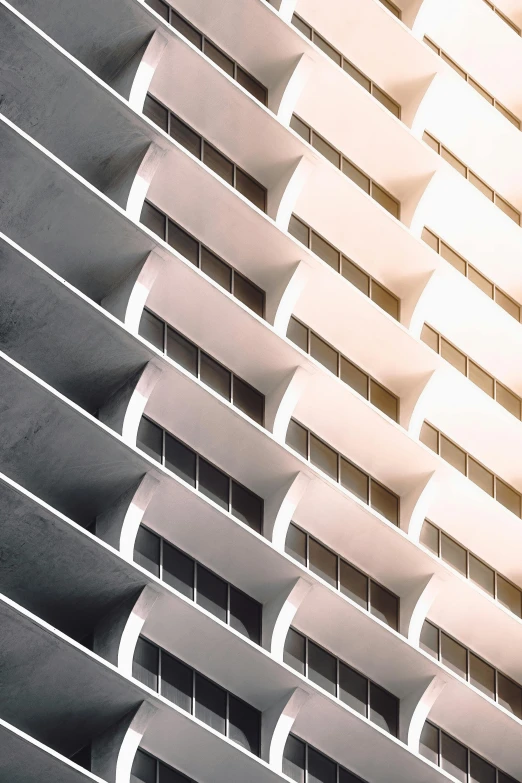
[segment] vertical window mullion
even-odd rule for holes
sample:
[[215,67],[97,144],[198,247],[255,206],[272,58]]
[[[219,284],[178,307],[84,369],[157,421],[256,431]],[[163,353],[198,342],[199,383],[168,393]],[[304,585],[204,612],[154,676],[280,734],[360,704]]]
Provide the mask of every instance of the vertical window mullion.
[[163,324],[163,354],[167,356],[167,332],[168,330],[166,321],[164,321]]
[[196,482],[195,487],[197,492],[201,491],[199,489],[199,467],[200,459],[199,454],[195,452],[196,454],[196,477],[195,475]]
[[227,625],[230,625],[230,584],[231,583],[227,582],[227,608],[226,619]]
[[195,716],[196,696],[196,674],[195,669],[192,668],[192,693],[191,706],[191,710],[190,714]]
[[198,594],[197,590],[198,582],[198,561],[194,560],[193,577],[193,591],[194,599],[193,599],[195,603],[198,603]]
[[200,379],[201,371],[201,350],[198,346],[197,351],[197,358],[196,362],[197,378]]
[[229,712],[230,694],[227,690],[226,693],[226,705],[225,726],[225,736],[228,737],[229,735]]
[[228,483],[228,512],[231,513],[232,511],[232,482],[231,478],[227,475]]
[[163,537],[160,537],[160,556],[159,571],[159,575],[160,581],[163,581],[163,557],[164,541]]
[[162,653],[161,648],[157,647],[157,651],[158,673],[158,681],[157,690],[158,694],[161,694],[162,688],[161,689],[162,681]]
[[366,680],[366,715],[367,719],[371,720],[370,715],[371,715],[370,710],[370,681],[367,677]]
[[201,261],[202,243],[200,242],[198,242],[198,256],[197,263],[198,269],[201,269]]
[[309,568],[309,541],[310,537],[308,533],[305,534],[306,537],[305,542],[305,549],[306,567]]
[[162,458],[161,463],[164,467],[165,463],[166,445],[166,433],[165,429],[162,429]]

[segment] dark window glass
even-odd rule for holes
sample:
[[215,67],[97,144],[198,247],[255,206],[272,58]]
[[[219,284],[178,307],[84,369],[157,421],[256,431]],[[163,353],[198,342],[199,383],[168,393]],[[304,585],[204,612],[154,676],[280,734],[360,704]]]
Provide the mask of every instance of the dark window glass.
[[450,669],[465,679],[467,675],[467,652],[466,648],[441,631],[441,661]]
[[469,578],[494,598],[495,577],[494,570],[470,553],[469,554]]
[[508,775],[498,770],[498,783],[519,783],[515,779]]
[[339,270],[339,251],[337,250],[329,243],[315,232],[313,230],[312,235],[311,250],[330,266],[337,271]]
[[290,123],[290,127],[307,142],[310,143],[311,128],[294,114],[291,119]]
[[455,541],[442,532],[441,533],[441,557],[459,572],[465,576],[467,575],[467,551]]
[[224,734],[226,730],[226,709],[227,695],[225,690],[210,681],[198,673],[196,673],[196,682],[195,697],[196,701],[195,714],[196,717],[219,732]]
[[138,749],[132,766],[131,775],[131,783],[156,783],[156,760],[152,757]]
[[451,775],[463,783],[466,783],[467,777],[467,749],[461,744],[454,739],[441,731],[441,767]]
[[308,352],[308,328],[305,326],[292,316],[290,319],[287,331],[287,337],[305,352]]
[[259,746],[260,738],[260,713],[255,709],[241,700],[230,694],[229,697],[229,719],[228,734],[229,738],[255,755],[259,755],[260,750]]
[[305,744],[292,735],[289,735],[284,748],[282,770],[283,774],[288,776],[289,778],[297,783],[304,783],[305,779],[305,766],[306,748]]
[[399,303],[395,296],[388,291],[374,280],[371,282],[371,299],[380,307],[391,316],[397,320],[399,317]]
[[169,6],[160,0],[146,0],[146,4],[159,14],[164,21],[169,21]]
[[439,630],[433,625],[427,621],[425,621],[422,628],[420,638],[420,642],[419,644],[420,648],[429,654],[438,659],[439,655]]
[[397,398],[382,386],[372,379],[370,379],[370,402],[396,422],[398,413]]
[[192,701],[193,675],[193,670],[182,662],[163,652],[162,651],[161,670],[161,694],[167,699],[177,706],[186,711],[191,713]]
[[438,729],[426,721],[421,732],[419,750],[420,754],[438,766],[439,763],[439,734]]
[[267,89],[255,79],[247,72],[236,64],[236,79],[239,84],[264,105],[267,105]]
[[264,317],[264,308],[265,296],[264,292],[242,275],[236,272],[234,274],[234,288],[233,292],[237,299],[238,299],[260,317]]
[[264,420],[264,396],[251,386],[236,376],[233,377],[233,404],[259,424],[262,425]]
[[394,737],[397,735],[398,727],[398,700],[391,694],[373,683],[370,683],[370,719],[377,725],[391,733]]
[[298,453],[305,458],[308,459],[308,431],[291,418],[286,435],[286,444],[288,445]]
[[370,586],[370,609],[371,613],[396,630],[398,627],[398,598],[387,590],[375,582],[371,581]]
[[203,155],[203,162],[221,178],[231,185],[234,185],[234,167],[233,163],[214,147],[205,141]]
[[337,775],[337,765],[330,759],[310,746],[308,748],[308,765],[307,783],[336,783]]
[[513,513],[520,517],[521,513],[521,498],[518,492],[514,490],[497,477],[495,483],[495,494],[497,501],[503,505]]
[[470,783],[496,783],[496,768],[472,752],[470,752]]
[[203,566],[198,563],[197,572],[197,588],[196,597],[197,603],[223,621],[227,622],[228,586],[226,582]]
[[521,591],[516,587],[499,575],[497,573],[497,600],[504,606],[519,617],[521,617],[522,613]]
[[157,647],[140,636],[137,643],[134,655],[132,671],[133,677],[154,691],[158,691],[158,683],[159,651]]
[[307,675],[310,680],[318,685],[331,694],[336,695],[337,669],[337,659],[325,650],[309,640],[308,643],[308,670]]
[[162,352],[164,350],[163,339],[165,326],[163,321],[155,316],[149,311],[144,308],[139,327],[139,334],[152,345]]
[[236,189],[262,211],[266,211],[266,189],[259,183],[240,169],[236,167]]
[[263,517],[263,500],[259,497],[241,485],[232,480],[232,506],[231,513],[237,518],[259,533],[262,533]]
[[168,223],[168,244],[184,257],[196,266],[198,265],[199,247],[199,243],[178,225],[169,220]]
[[339,766],[339,783],[366,783],[362,779],[345,769]]
[[159,577],[160,569],[160,538],[146,528],[140,525],[136,538],[134,553],[134,561],[154,575]]
[[200,492],[211,499],[221,507],[228,510],[229,506],[229,487],[230,481],[229,477],[220,470],[204,459],[200,457],[199,464],[198,487]]
[[292,523],[291,523],[289,527],[286,539],[285,550],[288,554],[300,563],[305,566],[307,565],[306,548],[306,534]]
[[170,327],[167,327],[167,355],[174,361],[193,375],[197,376],[198,370],[198,350],[196,345],[195,345]]
[[337,481],[338,477],[338,454],[332,449],[314,435],[310,433],[310,461],[329,476]]
[[164,764],[160,763],[159,768],[158,783],[194,783],[191,779],[179,772]]
[[494,668],[481,659],[469,651],[469,682],[492,699],[495,699],[495,672]]
[[309,246],[309,230],[308,226],[301,221],[294,215],[292,215],[289,222],[288,231],[295,238],[307,247]]
[[517,718],[522,718],[522,688],[517,684],[499,672],[497,673],[498,681],[498,702],[506,709],[514,714]]
[[335,587],[337,586],[337,555],[325,547],[313,538],[309,538],[309,566],[310,570],[317,574],[330,584]]
[[162,451],[163,433],[162,429],[146,418],[142,417],[138,430],[137,439],[137,444],[139,448],[153,458],[161,462],[162,460]]
[[424,546],[432,551],[435,555],[439,556],[439,529],[427,520],[425,520],[421,530],[420,541]]
[[165,215],[151,205],[149,202],[145,201],[143,205],[140,218],[140,222],[144,224],[149,229],[163,239],[165,238],[165,223],[166,219]]
[[341,55],[321,36],[315,31],[313,31],[313,41],[326,55],[340,66],[341,64]]
[[394,524],[398,526],[399,518],[399,499],[391,492],[373,479],[371,479],[371,505],[375,510]]
[[340,588],[341,592],[359,605],[366,609],[368,608],[368,577],[362,573],[357,569],[342,559],[340,561]]
[[192,450],[170,435],[166,433],[165,438],[165,466],[170,470],[192,486],[196,487],[196,453]]
[[175,140],[193,155],[199,159],[201,158],[201,149],[202,141],[201,136],[180,119],[171,113],[170,116],[170,135]]
[[149,95],[147,95],[143,107],[143,114],[159,127],[166,132],[168,131],[168,110],[157,101]]
[[362,715],[367,716],[368,686],[368,680],[357,672],[339,661],[339,696],[340,700]]
[[347,159],[343,157],[342,168],[343,173],[368,194],[370,194],[370,178]]
[[370,286],[370,277],[365,273],[350,260],[342,255],[341,275],[367,296],[369,296]]
[[355,465],[341,456],[340,465],[340,479],[342,486],[351,492],[364,502],[368,504],[369,490],[369,477]]
[[314,130],[312,133],[312,146],[320,152],[325,158],[331,162],[338,168],[340,167],[340,153],[330,144],[318,134]]
[[343,357],[341,355],[340,379],[368,400],[369,395],[368,390],[368,384],[369,380],[367,375],[355,365]]
[[225,54],[206,38],[204,44],[204,53],[217,65],[228,74],[232,77],[234,77],[234,61]]
[[229,370],[202,351],[200,355],[200,377],[203,382],[227,400],[231,400],[231,374]]
[[230,585],[230,606],[229,610],[230,614],[230,626],[244,635],[255,643],[260,644],[261,614],[261,606],[258,602]]
[[311,332],[310,355],[337,376],[338,371],[338,352],[315,334],[316,333]]
[[306,638],[290,627],[285,642],[283,659],[286,664],[290,666],[303,675],[305,674],[306,648]]
[[192,599],[194,598],[195,564],[193,559],[165,541],[163,543],[163,568],[162,579],[169,585],[184,595]]
[[440,452],[441,457],[458,470],[465,475],[466,473],[466,454],[464,451],[449,440],[442,434],[440,436]]
[[232,272],[231,267],[202,245],[201,252],[201,270],[218,284],[230,292],[232,291]]
[[200,33],[182,17],[171,8],[171,15],[170,24],[176,29],[198,48],[202,49],[202,37]]

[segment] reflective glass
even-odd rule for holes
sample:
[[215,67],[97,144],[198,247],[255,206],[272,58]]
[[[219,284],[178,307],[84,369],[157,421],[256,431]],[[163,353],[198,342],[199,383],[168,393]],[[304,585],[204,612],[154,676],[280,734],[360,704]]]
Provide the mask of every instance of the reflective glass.
[[196,463],[197,457],[195,452],[167,433],[165,434],[165,466],[170,470],[192,486],[196,487]]
[[261,720],[260,713],[250,705],[239,699],[231,694],[229,694],[228,737],[239,745],[255,755],[259,755],[260,749],[260,729]]
[[317,467],[333,479],[337,481],[338,477],[338,454],[326,444],[311,433],[310,436],[310,461]]
[[340,591],[356,603],[366,609],[368,608],[368,577],[353,566],[341,559],[340,562]]
[[306,546],[306,534],[292,523],[291,523],[288,530],[285,547],[285,551],[292,557],[300,563],[305,566],[307,565]]
[[263,523],[263,500],[258,496],[232,479],[232,500],[231,511],[232,515],[246,524],[257,532],[261,534]]
[[203,351],[200,351],[200,380],[226,399],[231,400],[231,373],[226,368]]
[[161,694],[175,705],[188,712],[192,711],[193,670],[182,662],[166,653],[162,650],[161,657]]
[[370,610],[373,615],[377,617],[391,627],[397,630],[398,626],[398,613],[399,607],[398,598],[380,585],[372,580],[370,583]]
[[187,597],[193,599],[194,595],[195,571],[195,561],[186,554],[164,541],[163,548],[162,579],[173,588]]
[[362,715],[367,716],[368,688],[368,680],[350,667],[339,661],[339,696],[340,700]]
[[195,717],[202,721],[220,733],[225,734],[226,728],[226,717],[227,695],[226,691],[200,674],[196,672],[195,691]]
[[175,362],[192,374],[197,376],[198,370],[198,351],[197,346],[192,343],[179,333],[170,327],[167,327],[167,355]]
[[337,587],[337,555],[325,547],[313,538],[309,538],[309,566],[310,570],[317,574],[331,585]]
[[197,569],[196,594],[196,600],[198,604],[224,622],[227,622],[228,592],[228,585],[225,581],[209,570],[200,564],[198,564]]
[[285,663],[300,673],[304,675],[306,671],[306,640],[304,636],[290,627],[285,642],[283,659]]
[[229,506],[229,493],[230,481],[229,477],[213,465],[200,457],[199,462],[198,487],[199,491],[224,509],[228,510]]
[[337,659],[325,650],[310,640],[308,642],[308,666],[307,675],[310,680],[321,687],[332,695],[336,695],[337,685]]
[[140,525],[136,538],[134,552],[134,561],[154,575],[159,577],[160,573],[160,555],[161,541],[159,537],[144,527]]

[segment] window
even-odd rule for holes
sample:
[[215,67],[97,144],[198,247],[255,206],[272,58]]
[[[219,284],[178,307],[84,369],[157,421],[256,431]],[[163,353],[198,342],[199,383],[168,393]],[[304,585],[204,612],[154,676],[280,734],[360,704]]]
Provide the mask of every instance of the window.
[[514,318],[520,322],[521,309],[519,304],[512,299],[504,292],[493,283],[486,278],[477,270],[444,242],[432,231],[424,227],[422,234],[422,238],[434,251],[438,253],[456,268],[460,273],[464,275]]
[[[140,637],[137,644],[133,666],[133,677],[160,693],[179,707],[226,736],[253,754],[259,756],[260,750],[261,713],[255,708],[238,698],[164,650],[148,641],[144,637]],[[150,657],[151,671],[144,672],[142,665],[137,665],[136,661],[144,658],[143,650],[153,649],[155,655],[154,660]],[[153,676],[155,686],[148,684]]]
[[350,599],[394,629],[398,631],[399,619],[399,598],[363,572],[331,550],[292,522],[289,526],[285,547],[286,553],[317,575]]
[[282,773],[298,783],[304,783],[306,778],[307,783],[346,783],[366,783],[362,779],[350,772],[316,749],[293,734],[289,734],[283,753],[283,764]]
[[374,683],[304,635],[290,627],[285,644],[284,661],[331,695],[339,699],[393,735],[397,737],[398,723],[399,700],[390,693]]
[[265,292],[216,255],[188,233],[180,226],[169,219],[149,202],[145,200],[140,219],[145,226],[158,235],[178,252],[221,286],[227,290],[259,316],[264,317]]
[[464,375],[518,419],[522,419],[522,400],[493,377],[443,337],[431,327],[424,323],[420,338],[431,348],[438,353]]
[[148,94],[145,101],[143,112],[150,120],[159,126],[193,155],[201,160],[221,178],[236,189],[261,210],[266,212],[266,205],[267,193],[266,188],[245,172],[193,129],[149,94]]
[[522,617],[522,591],[516,586],[441,530],[430,521],[426,519],[421,530],[420,543],[437,556],[444,560],[464,576],[468,578],[518,617]]
[[225,53],[220,50],[215,44],[176,11],[161,0],[144,0],[151,7],[166,21],[199,49],[203,51],[214,63],[234,79],[252,95],[263,104],[267,106],[268,91],[262,84]]
[[517,516],[521,518],[521,503],[522,495],[516,490],[508,485],[450,440],[443,434],[427,422],[423,422],[419,440],[437,453],[500,503]]
[[[399,525],[399,497],[374,479],[363,472],[359,468],[319,439],[295,420],[291,419],[287,431],[286,444],[325,473],[351,491],[394,524]],[[362,476],[369,481],[369,497],[364,498],[359,494]],[[352,481],[355,486],[352,489]]]
[[226,368],[168,324],[148,310],[144,309],[140,323],[139,334],[184,368],[200,379],[207,385],[241,410],[259,424],[264,425],[264,396],[246,382]]
[[516,32],[519,37],[522,33],[521,29],[510,19],[506,15],[500,11],[494,3],[489,0],[483,0],[514,32]]
[[401,19],[401,13],[400,9],[396,6],[389,0],[380,0],[380,1],[396,18]]
[[507,119],[517,128],[520,129],[520,120],[511,113],[482,87],[467,73],[459,66],[435,43],[425,36],[423,41],[439,56],[462,78],[470,84],[474,89],[503,115]]
[[[363,74],[348,60],[313,28],[295,13],[292,18],[292,23],[304,36],[310,40],[340,67],[341,67],[371,94],[389,111],[395,116],[400,119],[401,108],[399,104]],[[394,5],[390,2],[383,3],[393,12]],[[395,7],[395,11],[399,10]]]
[[430,134],[424,131],[423,139],[428,145],[444,159],[460,174],[478,189],[491,201],[497,206],[509,217],[520,226],[521,223],[521,213],[517,210],[488,186],[473,172]]
[[167,765],[145,751],[138,749],[132,766],[130,783],[196,783],[194,781],[178,771]]
[[290,127],[294,130],[354,182],[396,218],[400,220],[400,202],[361,171],[340,152],[322,137],[310,126],[294,114],[290,122]]
[[295,215],[291,215],[288,232],[338,272],[396,320],[399,320],[400,302],[395,296],[335,248]]
[[[137,446],[148,453],[184,481],[212,499],[236,517],[260,533],[262,529],[263,509],[263,500],[213,465],[169,433],[162,430],[148,418],[142,417],[138,431]],[[147,450],[151,441],[156,437],[158,430],[164,433],[163,450],[153,452]]]

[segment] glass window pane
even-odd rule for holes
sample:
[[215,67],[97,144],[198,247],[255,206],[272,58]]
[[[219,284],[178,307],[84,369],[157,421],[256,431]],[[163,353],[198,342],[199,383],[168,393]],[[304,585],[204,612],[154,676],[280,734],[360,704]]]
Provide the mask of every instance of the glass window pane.
[[464,354],[452,345],[441,336],[441,348],[440,352],[442,357],[463,374],[466,375],[467,362],[465,354]]
[[189,40],[195,46],[200,49],[202,48],[202,37],[200,33],[173,9],[171,9],[171,15],[170,24]]
[[425,130],[422,137],[423,141],[435,152],[439,154],[440,149],[440,145],[438,141],[427,132]]
[[245,277],[234,270],[233,281],[233,293],[236,298],[260,317],[264,317],[264,313],[265,293]]
[[337,777],[337,765],[332,760],[310,746],[308,748],[308,766],[307,783],[336,783]]
[[371,287],[371,299],[380,307],[391,316],[397,320],[399,317],[399,302],[396,297],[374,280],[372,280]]
[[160,0],[146,0],[146,4],[159,14],[164,21],[169,21],[169,6]]
[[340,591],[356,603],[366,609],[368,608],[368,577],[346,561],[340,558]]
[[514,714],[517,718],[522,718],[522,688],[516,683],[499,672],[497,673],[498,681],[498,702],[506,709]]
[[430,39],[425,36],[424,35],[423,41],[438,55],[440,55],[440,51],[439,47],[434,44]]
[[394,100],[378,87],[374,83],[372,86],[372,93],[375,98],[389,111],[396,117],[400,119],[400,106]]
[[309,246],[309,236],[310,230],[308,226],[301,221],[294,215],[292,215],[289,222],[288,231],[291,235],[307,247]]
[[372,190],[371,195],[379,204],[396,218],[399,219],[400,215],[400,206],[399,202],[380,187],[376,183],[372,183]]
[[225,54],[206,38],[205,37],[203,51],[215,64],[232,77],[234,77],[234,61]]
[[285,663],[300,673],[304,675],[306,668],[306,640],[304,636],[290,627],[285,642],[283,659]]
[[518,129],[520,130],[520,120],[516,117],[497,101],[494,104],[495,108]]
[[330,144],[318,134],[314,131],[312,131],[312,146],[316,149],[328,160],[338,168],[340,167],[340,153]]
[[515,779],[508,775],[498,770],[498,783],[519,783]]
[[316,45],[320,49],[331,59],[338,65],[341,66],[341,55],[321,36],[314,30],[313,33],[313,41]]
[[437,454],[439,451],[439,434],[437,430],[425,421],[422,425],[419,440],[425,445]]
[[130,783],[156,783],[156,759],[149,755],[138,749],[136,753],[132,767]]
[[180,661],[162,651],[161,668],[161,694],[171,702],[187,712],[191,712],[192,702],[193,670],[189,667]]
[[168,244],[184,257],[196,266],[198,265],[199,247],[199,243],[178,225],[169,220],[168,223],[168,236],[167,238]]
[[420,754],[438,766],[439,763],[439,732],[432,724],[425,722],[421,732],[419,750]]
[[334,374],[337,375],[338,371],[338,352],[319,337],[313,332],[311,332],[310,347],[310,355],[314,358]]
[[461,274],[466,275],[466,261],[447,245],[443,242],[441,242],[441,253],[442,257],[458,270]]
[[227,622],[228,591],[228,583],[200,564],[198,564],[197,569],[196,594],[196,600],[198,604],[224,622]]
[[436,555],[439,556],[439,529],[427,520],[425,520],[422,527],[420,537],[420,543],[422,544]]
[[306,543],[306,534],[295,525],[292,522],[289,527],[286,539],[285,548],[286,553],[303,565],[307,566]]
[[159,770],[158,783],[193,783],[193,781],[183,774],[176,770],[160,762],[159,765]]
[[341,465],[340,470],[341,472],[340,479],[342,486],[346,488],[364,502],[368,504],[369,492],[369,479],[368,475],[346,459],[341,456]]
[[340,374],[341,380],[351,387],[365,398],[368,399],[369,393],[369,379],[366,373],[365,373],[355,365],[341,355],[340,370]]
[[475,174],[471,171],[469,171],[468,176],[469,181],[473,185],[484,195],[491,201],[493,201],[493,190],[488,186]]
[[520,322],[520,306],[503,292],[497,288],[495,290],[495,300],[499,306],[503,308],[507,312],[514,318]]
[[166,433],[165,442],[165,466],[170,470],[192,486],[196,487],[196,453],[192,450],[173,437]]
[[309,541],[309,569],[318,575],[331,585],[337,587],[337,555],[310,536]]
[[493,284],[473,267],[470,264],[468,267],[468,277],[471,282],[482,290],[489,298],[493,298]]
[[224,735],[226,731],[226,709],[227,695],[226,691],[200,674],[196,672],[195,693],[195,717],[202,721]]
[[310,143],[311,132],[311,128],[294,114],[290,121],[290,127],[307,142]]
[[368,194],[370,194],[370,178],[366,175],[352,163],[347,159],[343,157],[342,162],[342,169],[343,173]]
[[163,560],[162,579],[169,585],[182,594],[191,599],[194,598],[195,566],[195,561],[186,554],[164,541],[163,546]]
[[201,493],[212,500],[227,511],[229,507],[229,489],[230,481],[229,477],[213,465],[200,457],[199,462],[198,489]]
[[446,666],[457,674],[465,679],[467,678],[467,651],[465,647],[441,631],[441,660]]
[[147,94],[143,108],[143,114],[159,127],[166,132],[168,131],[168,110],[152,97],[151,95]]
[[338,454],[317,437],[311,433],[310,436],[310,462],[336,481],[338,480]]
[[264,105],[267,105],[267,89],[246,71],[238,65],[236,65],[236,80],[243,88]]
[[366,783],[362,779],[347,770],[342,767],[339,767],[339,783]]
[[425,621],[422,627],[419,644],[420,649],[421,649],[433,657],[437,659],[439,658],[439,632],[438,628],[427,621]]
[[338,271],[339,267],[339,251],[337,250],[329,243],[315,232],[313,230],[312,233],[311,250],[329,265]]
[[162,461],[163,430],[147,418],[142,417],[139,425],[137,437],[137,447],[156,460],[160,462]]
[[399,602],[397,597],[381,586],[372,580],[370,582],[370,612],[391,627],[396,630],[398,629]]
[[164,322],[148,310],[144,309],[141,318],[139,328],[139,334],[152,345],[163,352],[164,348],[163,341],[165,325]]
[[260,636],[261,622],[261,604],[237,589],[231,585],[230,590],[229,624],[233,628],[254,642],[259,644],[261,640]]
[[188,340],[178,332],[171,327],[167,327],[167,355],[175,362],[192,374],[197,376],[198,368],[198,347]]
[[441,557],[456,570],[463,575],[467,577],[467,550],[452,539],[448,537],[445,533],[441,531]]
[[230,694],[229,697],[228,735],[231,740],[255,755],[259,755],[260,749],[260,713],[250,705]]
[[481,368],[472,361],[468,360],[468,376],[471,381],[492,398],[494,395],[494,379]]
[[240,484],[232,480],[232,506],[231,511],[232,515],[249,526],[257,532],[261,534],[263,523],[263,500],[258,496]]
[[440,153],[441,157],[445,160],[460,174],[465,177],[467,173],[467,167],[457,158],[443,146],[441,144]]
[[467,80],[470,85],[484,98],[492,105],[494,105],[494,100],[492,96],[473,79],[469,75]]
[[139,681],[154,691],[158,690],[159,649],[141,636],[136,645],[133,662],[132,671],[132,676]]
[[230,292],[232,287],[231,283],[232,279],[232,272],[231,267],[205,247],[201,246],[201,270],[212,279],[226,290]]
[[289,735],[284,748],[282,770],[283,774],[288,776],[289,778],[297,783],[304,783],[305,779],[305,760],[306,748],[305,744],[292,735]]
[[458,66],[455,62],[442,51],[440,51],[441,60],[442,59],[456,71],[461,78],[466,79],[467,75],[465,71]]
[[493,496],[493,474],[469,456],[468,459],[468,478],[491,496]]
[[497,501],[520,518],[521,512],[520,494],[503,482],[497,477],[495,483],[495,494]]
[[451,775],[463,783],[466,783],[467,777],[467,749],[454,739],[441,731],[441,767]]
[[150,204],[149,202],[145,201],[143,205],[140,217],[140,222],[153,232],[163,239],[165,238],[165,232],[166,216]]
[[236,167],[236,189],[251,202],[261,210],[266,212],[266,189],[259,183],[240,169]]
[[287,430],[286,439],[286,444],[306,459],[308,459],[308,431],[294,420],[291,419]]
[[470,752],[470,783],[496,783],[496,768],[472,752]]
[[395,525],[399,524],[399,500],[396,495],[373,479],[370,480],[370,503],[371,507]]
[[422,328],[421,335],[421,340],[437,353],[439,352],[439,335],[436,331],[426,324],[424,324]]
[[339,696],[340,700],[362,715],[367,716],[368,686],[368,680],[350,667],[339,661]]
[[435,234],[425,227],[424,226],[421,237],[424,242],[436,252],[439,253],[439,238]]
[[344,58],[343,59],[342,68],[366,90],[370,93],[371,87],[371,83],[369,79],[363,74],[352,64]]
[[369,296],[370,286],[370,277],[365,273],[350,260],[342,255],[341,272],[342,276],[367,296]]
[[503,385],[497,382],[496,387],[496,401],[513,415],[519,419],[521,418],[521,402],[519,398]]
[[469,577],[472,581],[494,597],[495,581],[495,571],[469,552]]
[[466,475],[466,453],[461,449],[441,434],[440,439],[440,453],[443,459],[444,459],[450,464],[462,473]]
[[495,669],[487,663],[470,652],[469,655],[469,680],[472,685],[491,698],[495,699]]
[[520,225],[520,213],[511,205],[504,199],[496,193],[495,196],[495,205],[505,214],[512,220],[517,224]]
[[398,727],[398,700],[391,694],[378,686],[374,683],[370,683],[370,720],[393,735],[397,737]]
[[307,327],[292,316],[290,319],[287,331],[287,337],[300,348],[304,351],[308,353],[308,333],[309,331]]
[[370,402],[393,420],[397,422],[398,408],[398,401],[396,397],[378,383],[372,379],[370,379]]
[[159,537],[146,528],[140,525],[136,538],[134,550],[134,561],[154,575],[159,577],[160,573],[160,551],[161,541]]
[[203,154],[203,161],[208,167],[229,184],[233,186],[234,180],[234,167],[233,163],[214,147],[205,140]]
[[497,600],[505,607],[519,617],[522,617],[522,595],[520,590],[497,573]]
[[201,136],[175,115],[171,113],[170,120],[170,135],[175,140],[194,156],[199,159],[201,158],[201,149],[202,141]]
[[308,642],[308,668],[307,675],[310,680],[321,687],[329,693],[335,696],[337,687],[337,659],[325,650],[310,640]]
[[251,386],[237,376],[233,376],[233,404],[239,409],[262,426],[264,418],[264,396]]
[[227,400],[231,399],[231,372],[207,354],[201,350],[200,357],[200,377],[203,382]]

